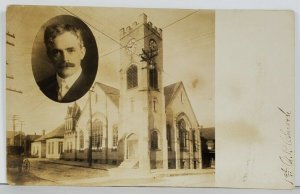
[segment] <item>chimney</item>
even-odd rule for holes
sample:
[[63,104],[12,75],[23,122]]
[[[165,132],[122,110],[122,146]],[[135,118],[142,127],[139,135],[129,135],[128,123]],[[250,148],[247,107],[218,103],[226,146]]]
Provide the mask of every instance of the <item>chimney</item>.
[[45,130],[42,130],[42,134],[44,137],[45,133]]

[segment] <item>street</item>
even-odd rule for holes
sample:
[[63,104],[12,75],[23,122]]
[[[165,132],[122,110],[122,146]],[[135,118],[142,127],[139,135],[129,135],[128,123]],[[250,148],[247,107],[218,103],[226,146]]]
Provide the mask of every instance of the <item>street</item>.
[[7,173],[8,182],[11,184],[22,185],[65,185],[88,186],[165,186],[178,187],[182,186],[189,187],[210,187],[214,186],[214,174],[212,170],[202,174],[167,176],[157,176],[153,175],[143,176],[127,176],[129,177],[113,176],[109,176],[109,170],[112,166],[98,165],[97,168],[90,168],[83,166],[77,166],[77,163],[82,164],[86,163],[72,162],[63,162],[47,160],[30,159],[31,167],[29,173],[19,173],[17,169],[8,168]]

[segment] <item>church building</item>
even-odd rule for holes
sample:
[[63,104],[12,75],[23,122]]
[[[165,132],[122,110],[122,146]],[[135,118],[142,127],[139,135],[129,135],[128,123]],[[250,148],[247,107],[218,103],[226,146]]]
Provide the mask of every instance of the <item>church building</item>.
[[163,40],[162,31],[149,22],[145,14],[141,14],[138,21],[127,27],[120,30],[120,41],[123,46],[120,52],[120,88],[116,89],[105,84],[96,82],[89,94],[90,97],[82,109],[75,103],[68,108],[65,120],[65,127],[63,147],[63,158],[69,160],[86,161],[90,160],[94,163],[105,163],[118,165],[118,168],[131,168],[148,170],[153,169],[202,169],[200,128],[182,81],[167,86],[163,86]]

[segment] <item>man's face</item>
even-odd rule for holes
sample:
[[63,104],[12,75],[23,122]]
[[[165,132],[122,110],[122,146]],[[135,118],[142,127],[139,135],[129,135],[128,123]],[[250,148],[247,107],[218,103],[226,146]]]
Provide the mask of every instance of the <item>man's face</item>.
[[50,52],[50,58],[53,63],[55,69],[59,76],[63,78],[66,78],[72,75],[80,69],[81,61],[84,57],[86,52],[85,47],[81,46],[80,41],[75,34],[74,34],[70,32],[64,32],[63,34],[56,36],[56,37],[53,42],[53,47]]

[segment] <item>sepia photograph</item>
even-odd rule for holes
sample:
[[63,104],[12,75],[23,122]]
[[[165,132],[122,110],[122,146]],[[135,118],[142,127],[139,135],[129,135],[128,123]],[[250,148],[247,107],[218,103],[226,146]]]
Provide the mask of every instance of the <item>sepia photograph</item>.
[[9,6],[7,10],[6,23],[6,124],[7,182],[11,185],[60,185],[83,186],[158,186],[181,187],[215,187],[216,152],[217,142],[215,136],[215,11],[211,10],[125,8],[78,7],[48,6]]
[[36,37],[33,47],[32,54],[32,67],[36,81],[42,92],[49,98],[57,102],[74,102],[80,98],[89,90],[93,83],[96,75],[98,64],[98,55],[96,42],[91,32],[85,24],[74,16],[61,15],[50,19],[46,24],[41,27],[41,30]]

